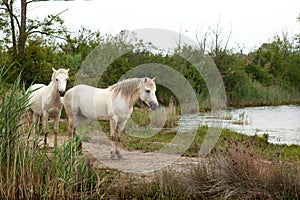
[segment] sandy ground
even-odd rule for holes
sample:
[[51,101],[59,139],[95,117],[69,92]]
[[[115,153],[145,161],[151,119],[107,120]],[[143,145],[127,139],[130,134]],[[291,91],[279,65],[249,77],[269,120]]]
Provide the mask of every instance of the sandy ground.
[[[158,152],[150,152],[146,153],[137,150],[133,151],[128,151],[115,146],[113,142],[104,135],[98,133],[98,134],[93,133],[88,136],[88,139],[85,139],[83,143],[83,154],[86,155],[92,156],[94,161],[93,165],[97,168],[102,169],[115,169],[124,172],[143,175],[152,174],[154,172],[171,169],[176,171],[178,173],[184,173],[192,167],[199,164],[204,161],[207,162],[207,158],[195,157],[183,157],[179,155],[173,154],[169,154]],[[64,142],[68,140],[68,136],[58,136],[58,145],[60,145]],[[49,134],[48,139],[48,144],[50,147],[54,147],[54,136]],[[116,152],[116,148],[120,153],[120,159],[111,152]]]

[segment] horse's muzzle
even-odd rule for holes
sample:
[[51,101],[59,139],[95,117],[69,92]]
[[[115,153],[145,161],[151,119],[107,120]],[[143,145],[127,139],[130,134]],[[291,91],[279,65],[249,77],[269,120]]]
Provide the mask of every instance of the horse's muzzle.
[[64,96],[66,92],[67,91],[59,91],[60,96],[63,97],[64,97]]
[[150,106],[151,110],[155,110],[159,107],[158,103],[152,102],[150,102]]

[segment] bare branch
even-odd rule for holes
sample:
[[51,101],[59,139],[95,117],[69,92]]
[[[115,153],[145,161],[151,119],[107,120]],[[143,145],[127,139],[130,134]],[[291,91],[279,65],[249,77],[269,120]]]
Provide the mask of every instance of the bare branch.
[[51,22],[55,19],[60,15],[69,10],[70,9],[66,9],[53,16],[51,20],[48,22]]
[[8,12],[11,17],[15,19],[13,20],[15,20],[17,24],[19,29],[20,29],[21,26],[18,18],[13,12],[11,4],[10,6],[7,0],[5,1],[3,1],[5,8],[0,8],[1,9],[2,9]]
[[35,34],[33,33],[38,33],[44,35],[51,36],[55,38],[61,39],[66,41],[66,38],[58,36],[59,35],[53,35],[55,34],[59,34],[57,33],[51,33],[44,31],[39,30],[36,30],[28,32],[28,35]]
[[230,31],[225,44],[224,50],[226,50],[230,39],[232,35],[232,26],[230,30]]
[[36,0],[32,0],[30,1],[29,1],[26,3],[27,5],[33,2],[38,2]]
[[204,34],[203,36],[201,33],[197,33],[196,31],[195,37],[196,35],[196,39],[201,51],[202,51],[203,55],[204,54],[206,50],[206,46],[207,40],[210,34],[211,34],[209,28]]

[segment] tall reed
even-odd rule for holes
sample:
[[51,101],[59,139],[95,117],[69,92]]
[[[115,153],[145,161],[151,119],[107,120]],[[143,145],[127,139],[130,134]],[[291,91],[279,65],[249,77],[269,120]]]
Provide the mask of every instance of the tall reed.
[[290,89],[288,90],[276,85],[272,86],[264,86],[261,84],[257,82],[250,82],[244,85],[236,85],[235,90],[231,96],[230,103],[235,106],[249,106],[272,105],[277,105],[291,102],[291,100],[299,95],[300,94],[296,91],[298,90]]
[[78,150],[79,138],[70,139],[59,147],[49,148],[40,149],[34,145],[39,143],[39,133],[33,138],[31,127],[27,128],[26,120],[24,120],[24,114],[28,101],[28,94],[25,94],[25,89],[20,82],[20,76],[11,87],[5,84],[5,78],[8,72],[2,69],[0,72],[0,92],[1,96],[0,121],[0,199],[51,199],[82,198],[91,197],[94,195],[100,196],[104,195],[102,190],[98,189],[105,179],[105,175],[100,175],[95,172],[86,160],[82,159]]

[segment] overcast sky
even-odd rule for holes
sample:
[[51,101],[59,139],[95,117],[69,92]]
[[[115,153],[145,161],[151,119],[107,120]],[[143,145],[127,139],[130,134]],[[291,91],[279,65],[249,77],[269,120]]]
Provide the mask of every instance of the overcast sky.
[[300,23],[296,21],[300,13],[300,0],[249,0],[245,1],[241,0],[179,0],[152,0],[148,1],[136,0],[91,0],[89,1],[78,0],[74,1],[57,1],[32,3],[30,7],[29,16],[34,17],[43,17],[49,14],[55,14],[65,9],[69,9],[62,16],[66,23],[71,30],[75,31],[82,26],[94,30],[99,30],[103,33],[117,34],[121,30],[133,30],[143,28],[158,28],[181,32],[195,41],[195,33],[202,34],[210,27],[214,28],[219,21],[223,31],[223,38],[227,38],[231,30],[232,32],[229,46],[235,48],[240,47],[244,47],[246,51],[259,47],[262,43],[271,41],[275,34],[280,34],[283,30],[288,32],[290,37],[300,32]]

